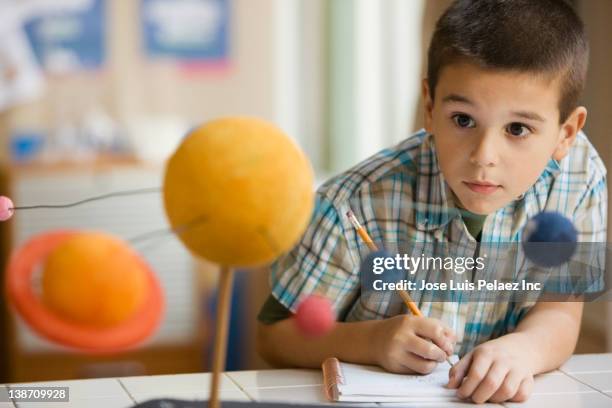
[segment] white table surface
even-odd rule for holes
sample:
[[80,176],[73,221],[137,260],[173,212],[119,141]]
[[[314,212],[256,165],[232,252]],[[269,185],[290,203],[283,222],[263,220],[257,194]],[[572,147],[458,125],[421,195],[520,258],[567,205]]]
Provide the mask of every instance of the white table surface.
[[[208,373],[130,377],[31,383],[27,385],[70,386],[70,401],[63,403],[24,403],[0,402],[0,408],[60,407],[81,408],[122,408],[154,398],[208,399],[210,377]],[[580,407],[589,408],[612,407],[612,354],[598,354],[576,355],[556,371],[536,377],[534,390],[529,400],[523,404],[508,403],[500,405],[494,404],[479,405],[485,407]],[[331,404],[324,399],[322,388],[322,376],[319,370],[284,369],[280,370],[270,370],[226,372],[223,376],[220,395],[223,400],[254,401],[272,401]],[[365,407],[383,405],[406,407],[474,407],[474,404],[455,402],[442,403],[393,404],[352,404]],[[0,393],[6,393],[6,388],[24,384],[9,384],[0,387]]]

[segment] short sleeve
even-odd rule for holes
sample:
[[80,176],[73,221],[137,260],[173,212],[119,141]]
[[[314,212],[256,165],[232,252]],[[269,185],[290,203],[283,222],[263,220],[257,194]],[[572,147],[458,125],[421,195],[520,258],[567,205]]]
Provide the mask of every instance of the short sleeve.
[[553,268],[550,276],[544,286],[544,292],[552,294],[558,294],[562,296],[579,296],[600,293],[605,287],[605,268],[607,224],[607,187],[605,174],[600,171],[594,171],[577,201],[573,216],[573,222],[577,232],[577,246],[568,262],[558,267]]
[[[606,270],[605,266],[607,230],[607,186],[605,168],[598,165],[599,161],[591,161],[589,168],[590,174],[580,194],[575,201],[574,212],[565,214],[572,219],[577,232],[577,246],[574,253],[568,262],[563,265],[546,270],[532,273],[530,277],[539,275],[538,281],[543,283],[544,299],[560,300],[575,296],[595,296],[606,288]],[[513,313],[516,318],[516,323],[535,305],[536,301],[527,301],[517,304]]]
[[599,292],[605,289],[605,266],[607,242],[607,185],[605,173],[597,172],[589,181],[587,189],[580,199],[574,215],[574,221],[578,234],[578,246],[575,254],[572,258],[576,266],[570,266],[571,272],[573,293],[580,294]]
[[264,324],[272,324],[282,320],[284,320],[292,316],[291,312],[276,300],[276,298],[270,294],[263,305],[257,317],[258,321]]
[[598,172],[590,181],[585,192],[581,197],[576,208],[574,215],[574,221],[578,234],[578,242],[599,243],[605,243],[607,239],[607,184],[605,175]]
[[322,193],[317,193],[315,207],[309,226],[299,242],[293,249],[276,260],[271,266],[270,282],[272,289],[272,295],[284,306],[294,313],[300,301],[311,293],[326,297],[331,300],[335,308],[337,315],[342,316],[355,300],[359,294],[359,279],[347,241],[338,209]]

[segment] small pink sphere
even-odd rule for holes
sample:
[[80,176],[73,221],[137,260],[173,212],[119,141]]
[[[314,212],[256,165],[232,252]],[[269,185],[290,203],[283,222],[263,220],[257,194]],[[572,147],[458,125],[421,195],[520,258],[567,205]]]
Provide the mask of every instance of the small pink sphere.
[[324,335],[332,329],[335,323],[335,317],[331,303],[327,298],[316,295],[311,295],[301,302],[296,310],[295,321],[299,330],[307,337],[316,337]]
[[14,207],[13,203],[11,199],[5,196],[0,196],[0,222],[5,221],[11,218],[14,212],[13,207]]

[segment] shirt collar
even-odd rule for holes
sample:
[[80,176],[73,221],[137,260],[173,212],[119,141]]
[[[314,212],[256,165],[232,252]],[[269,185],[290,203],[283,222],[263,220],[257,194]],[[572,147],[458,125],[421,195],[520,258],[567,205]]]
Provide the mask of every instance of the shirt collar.
[[561,170],[561,168],[560,163],[556,160],[551,158],[547,164],[544,170],[549,172],[553,175],[557,175]]

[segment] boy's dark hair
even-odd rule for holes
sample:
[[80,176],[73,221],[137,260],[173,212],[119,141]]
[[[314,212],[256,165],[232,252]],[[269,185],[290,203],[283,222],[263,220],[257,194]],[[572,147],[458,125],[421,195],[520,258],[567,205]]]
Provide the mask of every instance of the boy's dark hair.
[[477,64],[485,68],[524,71],[540,74],[561,75],[561,84],[559,104],[560,123],[564,122],[577,104],[584,85],[588,63],[589,49],[582,22],[569,4],[562,0],[456,0],[438,20],[428,51],[428,84],[433,101],[436,86],[441,70],[449,64],[463,60]]

